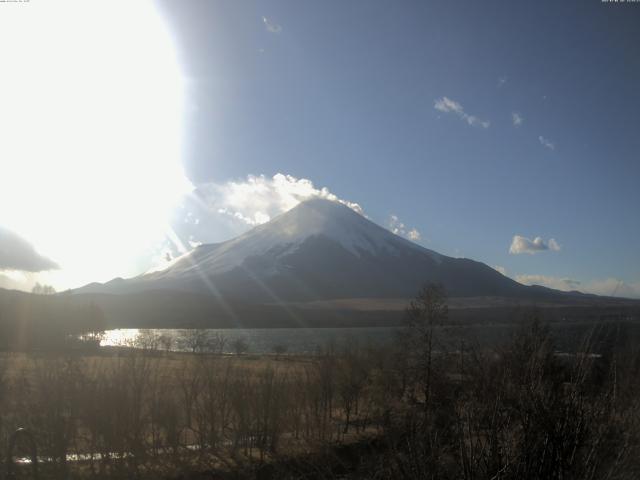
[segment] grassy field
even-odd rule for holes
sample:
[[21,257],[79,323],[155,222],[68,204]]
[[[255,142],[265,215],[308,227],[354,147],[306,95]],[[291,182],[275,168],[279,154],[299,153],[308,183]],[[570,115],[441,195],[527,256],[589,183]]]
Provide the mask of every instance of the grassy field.
[[143,356],[153,363],[157,369],[163,370],[168,377],[190,368],[194,363],[205,362],[218,366],[223,364],[231,368],[254,373],[268,368],[296,372],[301,370],[313,360],[311,356],[287,354],[256,355],[252,354],[240,355],[224,355],[183,352],[166,352],[154,351],[150,352],[126,347],[102,347],[98,350],[87,352],[0,352],[0,361],[2,365],[7,379],[14,379],[20,376],[33,377],[41,362],[57,362],[63,360],[82,362],[84,368],[91,370],[109,369],[116,368],[124,359],[137,355]]
[[[372,403],[365,404],[365,352],[357,353],[358,371],[343,368],[348,364],[330,352],[318,357],[285,355],[217,355],[148,351],[124,348],[104,348],[92,353],[4,353],[0,356],[2,403],[0,430],[5,449],[10,433],[23,426],[33,433],[42,462],[41,469],[54,479],[62,475],[91,476],[102,478],[125,478],[130,475],[152,478],[175,475],[185,470],[212,469],[220,470],[241,469],[251,464],[269,462],[272,457],[313,452],[326,442],[351,443],[376,432]],[[353,380],[337,373],[338,369],[354,373]],[[17,457],[26,452],[25,447],[18,446]]]
[[[427,471],[435,479],[449,479],[638,478],[640,451],[640,355],[626,325],[615,322],[594,327],[576,342],[582,346],[573,353],[559,354],[553,329],[535,320],[522,326],[506,344],[490,349],[467,342],[440,343],[434,324],[419,320],[388,346],[375,347],[346,342],[339,348],[326,348],[313,355],[224,355],[166,352],[153,349],[103,348],[92,351],[0,353],[0,451],[6,451],[10,436],[20,426],[32,433],[41,461],[41,478],[168,478],[332,478],[423,479]],[[27,455],[27,445],[18,444],[14,457]]]

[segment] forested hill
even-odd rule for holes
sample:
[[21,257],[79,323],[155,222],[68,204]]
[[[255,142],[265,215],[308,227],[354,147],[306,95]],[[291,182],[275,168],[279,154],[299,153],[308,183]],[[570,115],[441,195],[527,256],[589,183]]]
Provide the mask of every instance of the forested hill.
[[104,329],[105,319],[100,307],[88,300],[77,299],[65,294],[55,295],[42,295],[10,290],[0,289],[0,348],[5,349],[22,350],[44,348],[52,348],[61,346],[69,335],[76,335]]

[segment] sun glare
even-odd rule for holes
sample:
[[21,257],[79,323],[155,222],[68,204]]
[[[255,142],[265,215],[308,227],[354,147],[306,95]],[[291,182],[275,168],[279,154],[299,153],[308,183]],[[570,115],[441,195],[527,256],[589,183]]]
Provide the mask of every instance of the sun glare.
[[2,165],[0,180],[0,223],[27,239],[42,253],[58,263],[62,269],[48,274],[50,281],[59,288],[76,286],[86,282],[139,273],[141,260],[165,235],[169,215],[179,200],[191,187],[183,172],[180,156],[183,100],[182,80],[172,40],[159,14],[151,2],[81,1],[6,3],[0,18],[0,56],[2,63],[0,98],[0,161]]

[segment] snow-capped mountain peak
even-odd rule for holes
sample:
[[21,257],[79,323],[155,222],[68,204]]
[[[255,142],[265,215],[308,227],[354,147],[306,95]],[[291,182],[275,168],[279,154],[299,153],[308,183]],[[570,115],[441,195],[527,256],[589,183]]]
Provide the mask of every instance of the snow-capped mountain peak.
[[338,202],[321,198],[313,198],[300,203],[300,204],[270,221],[254,228],[234,239],[216,245],[201,245],[177,261],[164,272],[168,275],[191,273],[195,268],[208,273],[222,273],[241,265],[249,257],[269,254],[274,258],[282,257],[293,252],[309,238],[321,236],[335,242],[354,255],[358,257],[366,253],[374,255],[379,253],[396,254],[408,247],[428,251],[437,260],[440,256],[396,235],[372,222],[350,208]]
[[86,290],[106,292],[134,292],[148,290],[178,291],[209,295],[215,298],[257,302],[284,302],[309,301],[344,298],[410,298],[427,282],[441,282],[452,296],[487,296],[514,295],[526,288],[485,265],[471,260],[453,258],[438,254],[391,232],[342,204],[326,199],[313,197],[270,221],[226,242],[200,246],[178,259],[164,270],[143,275],[112,285],[94,286]]

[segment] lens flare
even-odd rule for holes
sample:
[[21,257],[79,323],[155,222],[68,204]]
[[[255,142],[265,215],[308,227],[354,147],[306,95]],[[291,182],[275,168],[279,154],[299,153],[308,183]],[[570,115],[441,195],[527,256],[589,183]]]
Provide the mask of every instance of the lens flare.
[[164,237],[170,215],[180,198],[192,188],[183,171],[180,155],[183,108],[183,82],[171,36],[152,2],[82,1],[7,3],[0,17],[0,56],[3,60],[0,94],[0,223],[28,240],[43,254],[56,261],[62,268],[48,274],[51,282],[59,288],[139,273],[142,268],[141,259]]

